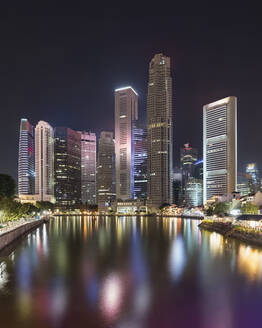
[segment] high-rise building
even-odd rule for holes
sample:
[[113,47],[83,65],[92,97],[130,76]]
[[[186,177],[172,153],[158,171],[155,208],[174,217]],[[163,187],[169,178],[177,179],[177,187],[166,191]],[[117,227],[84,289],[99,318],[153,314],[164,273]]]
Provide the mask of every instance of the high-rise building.
[[260,184],[259,171],[257,167],[256,163],[249,163],[246,167],[246,173],[248,176],[249,177],[250,191],[254,193],[260,190]]
[[115,199],[115,178],[114,174],[115,170],[115,164],[114,157],[115,151],[115,145],[113,137],[113,132],[107,132],[103,131],[100,136],[98,144],[98,154],[97,177],[97,196],[98,208],[100,212],[106,212],[108,208],[112,205],[112,203]]
[[83,204],[88,204],[92,205],[96,204],[96,134],[94,133],[82,131],[83,132],[79,132],[81,135],[81,198]]
[[47,122],[43,121],[39,121],[35,128],[35,193],[40,201],[48,201],[55,202],[54,193],[54,138],[53,129]]
[[162,54],[156,54],[149,64],[149,75],[147,101],[147,151],[148,161],[147,165],[148,179],[148,192],[149,204],[154,207],[158,207],[164,203],[172,203],[173,199],[172,192],[173,156],[173,133],[172,110],[172,81],[170,69],[170,58],[165,56]]
[[185,143],[183,148],[180,148],[180,160],[183,177],[184,182],[186,185],[186,183],[189,178],[194,176],[194,170],[195,168],[194,163],[197,161],[198,157],[198,151],[196,148],[192,148],[190,144],[189,143]]
[[144,201],[147,197],[147,160],[146,137],[146,129],[140,124],[137,121],[134,125],[133,133],[134,147],[134,199],[144,199]]
[[182,171],[180,167],[174,167],[173,172],[173,202],[177,205],[181,205],[183,200],[182,189]]
[[195,168],[194,169],[194,178],[198,179],[203,181],[203,159],[199,159],[198,161],[194,163]]
[[55,193],[56,203],[60,205],[70,205],[79,204],[81,201],[81,135],[77,132],[69,128],[63,127],[56,127],[54,133],[55,137],[54,154],[55,187]]
[[248,174],[241,174],[239,173],[237,177],[237,190],[240,194],[240,196],[244,196],[248,195],[251,191],[250,178]]
[[138,118],[138,95],[132,87],[128,86],[129,87],[120,88],[115,90],[115,144],[116,178],[116,191],[117,199],[125,200],[134,198],[134,140],[133,131],[134,123]]
[[237,97],[228,97],[204,106],[203,109],[203,152],[204,198],[204,203],[214,196],[219,196],[231,194],[232,192],[236,191],[237,177]]
[[188,206],[193,206],[191,207],[200,206],[203,204],[203,184],[202,180],[200,180],[193,178],[189,178],[185,186],[185,204]]
[[35,188],[35,166],[34,135],[34,128],[27,119],[21,119],[20,125],[19,146],[18,170],[18,195],[25,195],[34,194]]

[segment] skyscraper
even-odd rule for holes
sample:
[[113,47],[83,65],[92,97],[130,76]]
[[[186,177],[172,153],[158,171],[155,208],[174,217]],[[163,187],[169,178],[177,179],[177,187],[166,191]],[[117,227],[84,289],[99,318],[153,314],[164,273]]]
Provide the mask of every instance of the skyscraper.
[[147,199],[147,160],[146,137],[146,131],[143,125],[136,122],[133,129],[134,159],[134,199]]
[[189,178],[194,176],[194,168],[195,168],[194,164],[197,160],[198,158],[198,152],[196,148],[192,148],[192,147],[189,143],[185,143],[183,148],[180,148],[180,160],[183,177],[184,182],[186,183]]
[[148,192],[149,204],[154,207],[158,207],[164,203],[172,203],[173,199],[172,192],[173,156],[173,133],[172,110],[172,80],[170,70],[170,58],[165,56],[162,54],[156,54],[149,64],[149,75],[147,101],[147,148],[148,162],[147,166],[148,178]]
[[117,199],[121,199],[124,200],[134,198],[134,140],[133,131],[134,123],[138,118],[138,95],[132,87],[128,86],[129,87],[120,88],[115,90],[115,138],[116,172],[116,191]]
[[39,201],[48,201],[55,202],[54,193],[54,138],[53,129],[47,122],[43,121],[39,121],[35,129],[35,191],[36,195],[37,193]]
[[79,204],[81,201],[81,135],[77,132],[69,128],[63,127],[56,127],[54,133],[55,137],[54,150],[54,160],[55,182],[55,194],[56,202],[60,205],[70,205]]
[[82,203],[86,204],[90,204],[92,205],[96,204],[96,134],[94,133],[82,131],[83,132],[79,132],[81,135],[81,195]]
[[228,97],[206,105],[203,108],[203,154],[204,196],[204,203],[214,196],[226,195],[236,191],[237,177],[237,97]]
[[256,163],[249,163],[246,167],[246,173],[248,176],[250,183],[249,181],[250,187],[250,191],[254,193],[260,190],[260,184],[259,171],[257,167]]
[[34,128],[27,119],[21,119],[20,125],[19,146],[18,170],[18,195],[25,195],[34,194],[35,188],[35,166],[34,135]]
[[185,204],[188,206],[193,206],[193,207],[197,206],[201,206],[203,203],[203,184],[202,180],[199,180],[191,177],[191,178],[188,179],[186,184],[185,187]]
[[114,164],[115,144],[113,138],[113,132],[108,132],[102,131],[100,137],[98,147],[98,154],[97,177],[97,193],[98,207],[99,211],[107,211],[108,207],[112,205],[112,203],[115,199],[115,188],[114,173],[115,169]]

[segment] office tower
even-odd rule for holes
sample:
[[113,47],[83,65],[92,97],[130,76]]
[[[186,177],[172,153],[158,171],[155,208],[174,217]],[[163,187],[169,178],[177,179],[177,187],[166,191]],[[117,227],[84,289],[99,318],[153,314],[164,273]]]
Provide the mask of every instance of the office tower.
[[182,171],[180,167],[174,167],[173,176],[173,202],[177,205],[181,205],[183,200],[182,189]]
[[115,90],[115,144],[116,178],[116,191],[117,199],[127,200],[134,197],[134,140],[133,131],[134,123],[138,118],[138,95],[132,87],[128,86],[129,87],[120,88]]
[[246,168],[246,173],[248,176],[249,177],[250,191],[254,193],[260,190],[260,184],[259,171],[257,167],[256,163],[249,163]]
[[203,184],[202,180],[200,180],[193,178],[189,178],[185,186],[185,203],[187,206],[191,206],[193,207],[198,206],[202,206],[203,202]]
[[202,159],[198,160],[198,161],[194,163],[194,178],[198,179],[203,181],[203,159]]
[[194,176],[194,167],[195,169],[194,163],[197,161],[198,157],[198,152],[196,148],[192,148],[190,144],[189,143],[185,143],[183,148],[180,148],[180,160],[184,183],[186,183],[189,178]]
[[147,167],[148,177],[148,190],[149,206],[158,207],[164,203],[172,203],[172,185],[173,163],[173,134],[172,111],[172,80],[170,70],[170,58],[165,56],[162,54],[157,54],[151,61],[149,67],[149,75],[147,101],[147,149],[148,163]]
[[81,136],[78,132],[66,127],[56,127],[54,131],[55,139],[54,149],[54,153],[55,183],[55,193],[56,203],[59,205],[72,205],[81,203]]
[[101,213],[106,212],[111,205],[115,198],[115,178],[114,174],[115,170],[114,156],[115,152],[115,145],[113,137],[113,132],[106,132],[102,131],[100,136],[98,146],[98,154],[97,177],[97,194],[98,208]]
[[244,196],[248,195],[251,191],[250,178],[248,174],[241,174],[239,173],[237,177],[237,190],[240,194],[240,196]]
[[144,199],[144,201],[147,197],[147,160],[146,137],[146,130],[143,125],[136,122],[134,125],[133,133],[134,145],[134,199]]
[[96,204],[96,134],[94,133],[82,131],[83,132],[79,132],[81,135],[81,198],[83,204],[88,204],[92,205]]
[[21,119],[20,124],[19,147],[18,170],[18,194],[23,195],[34,194],[35,186],[35,164],[34,166],[35,161],[34,142],[34,128],[27,119]]
[[53,129],[47,122],[43,121],[39,121],[35,128],[35,193],[40,201],[48,201],[55,202],[54,193],[54,140]]
[[214,196],[220,196],[230,194],[234,191],[236,191],[237,177],[237,97],[228,97],[206,105],[203,108],[203,156],[204,194],[204,203]]

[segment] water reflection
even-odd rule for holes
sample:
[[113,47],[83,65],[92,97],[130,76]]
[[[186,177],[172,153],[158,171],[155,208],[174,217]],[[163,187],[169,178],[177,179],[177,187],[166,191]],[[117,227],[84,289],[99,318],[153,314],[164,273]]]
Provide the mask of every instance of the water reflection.
[[[255,302],[260,302],[257,293],[262,293],[262,251],[214,233],[198,230],[199,221],[173,218],[101,217],[86,216],[81,218],[77,217],[59,217],[28,235],[10,255],[2,258],[0,264],[0,304],[1,324],[6,327],[86,327],[87,323],[92,327],[172,327],[177,326],[212,327],[243,327],[238,317],[248,316],[250,312],[243,313],[239,301],[244,294]],[[252,308],[253,318],[261,318],[255,304]]]

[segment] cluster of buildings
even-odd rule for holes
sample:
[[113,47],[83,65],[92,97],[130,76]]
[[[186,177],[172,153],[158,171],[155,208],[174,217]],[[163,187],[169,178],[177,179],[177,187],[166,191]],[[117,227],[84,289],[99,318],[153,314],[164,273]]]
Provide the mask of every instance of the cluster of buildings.
[[229,194],[239,189],[241,193],[250,192],[250,188],[257,188],[258,175],[255,164],[248,166],[246,175],[242,175],[237,183],[237,97],[228,97],[207,105],[203,106],[203,159],[199,155],[199,151],[187,142],[180,151],[180,167],[173,168],[173,126],[172,83],[170,59],[162,54],[156,54],[149,64],[149,73],[147,99],[147,121],[145,125],[139,119],[138,94],[132,86],[115,89],[115,131],[102,131],[97,142],[96,133],[81,131],[76,131],[66,127],[53,127],[47,122],[39,121],[35,127],[26,119],[21,119],[20,128],[18,173],[18,193],[21,201],[49,201],[61,206],[68,206],[80,204],[94,205],[98,204],[99,211],[106,212],[116,203],[119,210],[124,212],[128,204],[133,208],[144,210],[145,206],[151,209],[158,209],[161,205],[174,203],[186,206],[200,206],[213,197]]

